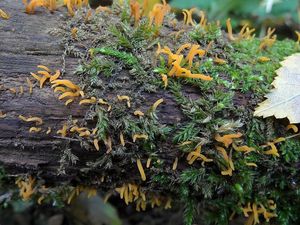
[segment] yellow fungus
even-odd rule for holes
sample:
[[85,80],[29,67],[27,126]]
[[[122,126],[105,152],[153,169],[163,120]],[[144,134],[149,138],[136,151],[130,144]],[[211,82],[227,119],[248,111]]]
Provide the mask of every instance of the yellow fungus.
[[65,103],[66,106],[73,102],[75,100],[73,99],[68,99]]
[[295,124],[291,124],[287,126],[286,129],[287,130],[288,130],[292,129],[294,133],[297,133],[298,132],[298,128]]
[[265,62],[269,62],[270,60],[270,58],[262,56],[258,58],[258,62],[264,63]]
[[172,208],[171,204],[172,200],[169,196],[164,207],[164,209],[168,209]]
[[125,146],[125,142],[124,137],[122,131],[120,134],[120,141],[122,146]]
[[37,80],[40,81],[41,79],[41,77],[40,77],[34,73],[31,72],[30,74]]
[[130,100],[129,96],[121,95],[123,96],[117,95],[118,100],[121,101],[125,101],[123,100],[127,101],[127,105],[129,109],[131,107]]
[[202,154],[201,155],[201,150],[202,146],[200,145],[198,146],[197,146],[195,150],[189,153],[187,157],[187,160],[190,165],[194,163],[195,160],[201,159],[202,161],[201,165],[204,167],[205,166],[205,162],[210,162],[214,161],[212,159],[208,159],[207,157]]
[[17,182],[15,182],[19,188],[20,189],[19,192],[20,195],[24,201],[28,201],[35,192],[34,183],[35,185],[35,179],[30,176],[25,180],[20,179],[20,178],[15,181]]
[[245,146],[247,145],[241,146],[236,146],[234,142],[232,145],[232,146],[236,151],[240,152],[244,152],[245,154],[247,153],[251,153],[249,152],[255,151],[255,149],[251,147]]
[[280,137],[274,140],[273,141],[274,144],[282,142],[286,140],[284,137]]
[[267,145],[271,147],[271,148],[272,149],[262,152],[267,155],[272,155],[278,157],[279,157],[279,154],[277,149],[274,143],[272,142],[268,142]]
[[163,98],[162,98],[158,100],[152,105],[151,110],[151,111],[155,111],[160,104],[163,103],[164,99],[163,101]]
[[39,125],[43,124],[43,120],[39,117],[29,117],[27,118],[21,115],[19,115],[18,118],[26,122],[34,122],[37,124],[35,125]]
[[100,149],[99,144],[99,140],[98,139],[94,139],[93,142],[94,146],[98,152]]
[[41,195],[38,199],[37,201],[38,205],[41,205],[43,200],[45,199],[45,196],[43,195]]
[[153,25],[157,26],[161,26],[163,22],[165,17],[169,12],[171,8],[166,2],[166,0],[163,0],[163,4],[155,4],[149,14],[149,25],[155,24]]
[[297,44],[300,44],[300,32],[299,31],[295,31],[295,32],[297,36]]
[[66,137],[67,133],[67,128],[68,128],[67,124],[64,124],[62,128],[56,132],[58,133],[56,134],[60,134],[62,137]]
[[7,115],[0,110],[0,118],[5,118]]
[[12,94],[16,94],[17,93],[16,88],[9,88],[9,90]]
[[48,77],[45,76],[41,78],[40,81],[40,90],[43,86],[43,85],[48,78]]
[[141,16],[140,6],[139,2],[138,2],[135,0],[130,0],[130,6],[131,12],[131,16],[134,17],[135,22],[135,26],[137,26],[140,20]]
[[80,87],[76,85],[70,81],[68,80],[55,80],[50,83],[53,83],[52,88],[57,87],[55,86],[63,85],[73,90],[80,90]]
[[77,37],[78,28],[74,27],[71,29],[71,35],[73,39],[76,39]]
[[110,136],[108,136],[105,140],[104,138],[104,142],[105,144],[107,149],[106,153],[109,154],[112,150],[112,141]]
[[256,167],[258,167],[257,164],[253,163],[246,163],[247,166]]
[[168,76],[164,74],[161,74],[162,80],[164,83],[164,87],[165,89],[168,85]]
[[90,19],[92,15],[92,11],[93,10],[89,9],[86,14],[85,19],[84,20],[86,24]]
[[192,66],[193,60],[196,55],[200,55],[198,56],[200,57],[204,56],[206,52],[204,51],[206,50],[199,49],[200,47],[200,45],[192,45],[190,50],[187,56],[186,57],[187,62],[188,60],[189,67],[187,68],[191,68]]
[[141,176],[142,181],[146,181],[146,177],[142,164],[140,159],[137,159],[137,166]]
[[186,25],[190,25],[195,26],[196,24],[193,20],[192,15],[197,9],[195,8],[193,8],[189,10],[185,9],[183,10],[184,18],[184,22]]
[[134,134],[133,137],[133,142],[136,142],[137,139],[142,139],[147,140],[148,139],[148,135],[144,134]]
[[59,70],[56,70],[56,73],[53,75],[51,75],[50,79],[50,83],[51,82],[58,79],[60,77],[61,73]]
[[232,41],[236,40],[235,39],[233,35],[231,21],[229,17],[226,21],[227,30],[228,32],[228,39]]
[[50,73],[52,71],[46,66],[42,65],[38,65],[37,67],[46,71]]
[[54,90],[54,92],[58,92],[58,91],[62,92],[66,92],[68,90],[66,88],[59,86],[60,87],[55,87]]
[[79,102],[79,105],[86,104],[93,104],[97,103],[97,99],[94,97],[89,98],[91,99],[84,99]]
[[88,130],[84,130],[86,131],[80,131],[79,134],[80,137],[87,137],[91,135],[90,131]]
[[95,127],[92,131],[92,135],[96,135],[98,130],[97,126],[96,129]]
[[183,50],[191,48],[192,44],[188,43],[186,44],[184,44],[180,46],[176,53],[178,56]]
[[149,168],[152,160],[151,158],[148,158],[146,164],[146,168]]
[[46,78],[50,78],[52,76],[48,73],[50,72],[44,71],[37,71],[37,73],[46,77]]
[[141,117],[145,115],[144,114],[142,111],[138,110],[136,110],[135,112],[134,110],[134,115],[137,116]]
[[33,86],[33,85],[30,79],[27,77],[26,80],[29,87],[29,93],[32,94]]
[[176,170],[177,169],[178,161],[178,157],[176,157],[174,162],[172,166],[172,170]]
[[10,15],[9,17],[8,12],[7,14],[4,10],[0,9],[0,18],[6,19],[6,20],[10,18]]
[[96,8],[95,12],[97,13],[101,12],[105,12],[109,14],[113,13],[112,12],[111,9],[107,7],[100,6]]
[[51,127],[48,127],[47,132],[46,130],[46,134],[50,134],[52,130]]
[[217,151],[220,153],[227,164],[228,167],[227,170],[225,170],[221,171],[222,176],[223,175],[227,175],[232,176],[232,171],[236,170],[234,168],[234,167],[231,157],[231,151],[229,157],[226,151],[223,147],[216,146]]
[[41,128],[35,127],[31,127],[29,130],[30,133],[37,133],[41,131]]
[[19,92],[21,96],[24,92],[24,90],[23,86],[20,86],[19,89],[20,91]]
[[272,46],[275,43],[276,39],[276,35],[273,35],[274,31],[275,33],[275,27],[274,29],[268,28],[267,33],[267,35],[262,39],[260,44],[259,46],[259,50],[263,50],[267,48]]
[[227,63],[226,60],[218,58],[216,55],[214,59],[213,58],[214,63],[221,65],[223,65]]
[[73,92],[69,91],[71,92],[64,92],[64,93],[60,95],[58,99],[60,100],[67,97],[78,97],[80,95],[79,92]]
[[243,135],[241,133],[237,133],[235,134],[230,134],[222,136],[221,137],[218,133],[215,137],[215,140],[224,144],[224,145],[227,149],[231,143],[232,145],[233,139],[239,138]]

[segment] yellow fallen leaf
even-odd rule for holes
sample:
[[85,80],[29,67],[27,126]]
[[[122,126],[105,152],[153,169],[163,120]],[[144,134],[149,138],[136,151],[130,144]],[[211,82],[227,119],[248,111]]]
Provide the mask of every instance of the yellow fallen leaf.
[[272,84],[274,87],[269,94],[266,95],[266,100],[259,104],[259,106],[255,109],[254,116],[261,116],[265,117],[274,116],[278,119],[287,117],[291,123],[300,123],[300,110],[299,106],[300,102],[300,63],[300,53],[296,53],[288,57],[283,61],[281,63],[282,67],[277,70],[276,72],[278,76],[275,79]]

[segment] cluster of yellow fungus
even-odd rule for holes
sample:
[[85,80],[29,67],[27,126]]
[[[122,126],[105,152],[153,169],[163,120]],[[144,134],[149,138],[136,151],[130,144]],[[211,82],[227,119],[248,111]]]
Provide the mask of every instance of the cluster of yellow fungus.
[[95,188],[80,186],[76,186],[76,188],[75,186],[69,195],[68,193],[67,199],[67,203],[70,204],[73,200],[74,198],[78,196],[82,193],[84,192],[86,193],[88,198],[92,197],[97,195],[97,190]]
[[259,50],[265,50],[265,49],[270,47],[275,43],[277,36],[273,34],[275,31],[275,27],[274,29],[268,28],[267,33],[267,34],[261,41],[259,46]]
[[79,196],[80,194],[84,192],[86,193],[88,198],[92,197],[97,195],[97,190],[93,188],[89,187],[79,186],[75,186],[77,187],[74,187],[72,191],[68,194],[67,199],[67,204],[70,204],[74,198]]
[[37,73],[42,76],[43,77],[41,77],[34,73],[30,73],[40,84],[40,88],[42,88],[45,82],[48,80],[51,82],[55,81],[56,80],[60,77],[60,71],[58,70],[56,70],[55,74],[51,75],[51,70],[47,67],[43,65],[38,65],[37,67],[43,70],[39,70]]
[[[222,176],[223,175],[227,175],[232,176],[232,172],[235,170],[234,165],[232,159],[232,150],[230,150],[229,155],[225,149],[230,147],[231,144],[233,148],[233,149],[239,152],[248,153],[249,153],[256,150],[255,149],[251,147],[249,147],[245,145],[241,146],[237,146],[234,142],[234,138],[235,139],[242,137],[242,133],[232,133],[234,134],[229,134],[221,136],[218,134],[215,135],[215,140],[218,142],[222,143],[225,147],[225,148],[218,146],[216,146],[217,151],[219,152],[226,164],[226,169],[221,171]],[[246,163],[246,165],[251,166],[256,166],[256,164],[249,162],[251,163]]]
[[232,152],[230,151],[229,157],[226,151],[223,147],[216,146],[217,151],[220,153],[226,163],[227,170],[223,170],[222,169],[221,174],[225,176],[226,175],[232,176],[232,172],[235,170],[234,165],[232,159]]
[[25,5],[25,9],[26,13],[31,14],[33,14],[34,13],[36,8],[39,7],[44,7],[51,11],[51,12],[62,6],[66,6],[70,15],[73,16],[76,9],[80,8],[85,5],[88,5],[88,0],[64,0],[62,4],[59,2],[58,4],[57,0],[22,0],[24,5]]
[[224,144],[224,145],[227,149],[233,142],[233,138],[234,139],[242,137],[242,134],[241,133],[238,133],[234,134],[229,134],[222,136],[221,136],[218,134],[215,135],[215,140]]
[[166,2],[166,0],[163,0],[163,4],[155,4],[149,14],[149,25],[153,25],[153,24],[157,26],[161,26],[163,24],[164,18],[170,11],[171,9],[170,4],[169,6]]
[[242,27],[238,35],[236,36],[233,35],[231,21],[229,17],[226,21],[226,23],[228,34],[228,39],[232,41],[237,41],[243,39],[250,39],[254,37],[256,35],[252,34],[255,32],[255,29],[250,29],[248,25],[246,24]]
[[[120,187],[115,188],[115,192],[119,193],[121,199],[123,199],[127,206],[130,203],[136,202],[136,210],[139,211],[143,210],[144,211],[146,210],[147,204],[146,194],[142,189],[141,187],[135,184],[133,184],[127,183],[129,184],[124,184]],[[148,201],[153,209],[155,206],[159,207],[163,204],[164,204],[164,208],[167,209],[171,208],[171,201],[172,201],[170,197],[166,198],[164,198],[160,196],[152,194],[147,194],[147,196],[150,196]]]
[[[166,2],[167,1],[163,0],[163,4],[158,3],[154,5],[152,9],[149,13],[149,25],[152,25],[161,26],[163,22],[165,16],[170,12],[171,8]],[[141,6],[139,2],[135,0],[130,0],[131,17],[133,17],[135,22],[136,27],[144,14],[145,15],[148,10],[148,0],[145,0],[142,6]]]
[[141,17],[141,11],[139,2],[138,2],[135,0],[130,0],[131,18],[132,17],[133,17],[135,21],[135,25],[138,25],[139,22]]
[[[206,53],[206,51],[202,49],[201,50],[199,45],[192,44],[186,43],[188,44],[184,44],[179,48],[175,54],[166,46],[163,49],[158,43],[158,48],[156,52],[156,56],[159,56],[161,54],[166,54],[168,57],[168,65],[171,67],[169,73],[168,71],[168,76],[171,77],[194,78],[196,78],[208,81],[212,80],[213,79],[209,76],[202,74],[193,74],[190,69],[192,67],[195,56],[203,57]],[[163,74],[162,73],[162,78],[164,82],[164,86],[166,87],[167,85],[167,77]],[[185,49],[190,49],[188,53],[184,59],[184,54],[181,54]],[[187,68],[183,68],[184,64],[188,64]]]
[[278,149],[277,148],[275,144],[285,141],[286,139],[282,137],[278,138],[271,142],[267,142],[267,144],[262,146],[263,147],[267,147],[267,146],[271,147],[271,149],[266,151],[263,151],[264,154],[268,155],[272,155],[278,157],[279,157]]
[[[260,224],[260,222],[259,218],[261,214],[268,223],[271,218],[277,217],[276,213],[268,211],[267,209],[274,211],[276,209],[276,205],[273,200],[268,200],[268,204],[267,208],[262,204],[261,203],[255,204],[257,203],[252,203],[248,202],[247,206],[243,207],[242,209],[244,216],[248,218],[245,224],[246,225],[251,225]],[[250,215],[248,214],[251,213]]]
[[76,97],[84,97],[84,94],[80,87],[77,85],[76,85],[69,80],[53,80],[55,81],[51,81],[52,85],[51,87],[54,88],[54,92],[61,92],[63,93],[59,96],[59,100],[66,98],[70,98],[65,102],[65,105],[67,105],[74,101]]
[[212,162],[213,160],[208,158],[202,154],[201,155],[201,150],[202,146],[200,145],[198,146],[197,146],[195,150],[189,153],[187,157],[187,160],[190,165],[194,163],[195,160],[202,160],[201,166],[202,165],[204,168],[205,162]]
[[28,201],[32,196],[35,192],[36,191],[34,186],[35,184],[35,179],[30,176],[28,178],[22,179],[21,177],[16,180],[16,182],[15,182],[19,189],[19,193],[22,198],[24,201]]
[[189,10],[185,9],[183,9],[184,20],[184,24],[188,25],[195,26],[197,25],[195,21],[193,19],[193,14],[196,13],[200,16],[200,20],[198,25],[203,28],[205,28],[207,25],[207,19],[205,17],[205,13],[203,11],[199,11],[197,8],[193,8]]
[[5,19],[6,20],[10,18],[10,15],[9,17],[8,12],[7,14],[4,10],[0,9],[0,18]]

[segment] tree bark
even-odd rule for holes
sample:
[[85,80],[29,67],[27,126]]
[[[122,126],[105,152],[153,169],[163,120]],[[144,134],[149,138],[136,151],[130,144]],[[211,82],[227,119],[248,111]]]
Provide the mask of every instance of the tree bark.
[[[29,93],[29,87],[26,82],[27,76],[33,81],[30,72],[36,71],[39,64],[46,65],[50,68],[63,69],[56,66],[63,65],[65,59],[65,68],[64,79],[70,79],[75,83],[77,82],[76,77],[71,75],[78,63],[78,59],[69,57],[63,59],[64,49],[61,38],[49,34],[50,29],[55,27],[62,22],[61,12],[57,11],[52,14],[41,8],[38,9],[34,15],[27,15],[24,11],[24,7],[21,1],[15,1],[5,0],[0,2],[0,8],[6,11],[12,17],[7,20],[1,20],[0,25],[0,82],[1,86],[0,95],[0,110],[7,115],[5,118],[0,119],[0,162],[10,174],[16,174],[25,173],[31,171],[43,171],[51,176],[55,175],[59,166],[59,160],[61,153],[60,147],[65,140],[56,136],[56,131],[62,127],[63,121],[67,120],[70,113],[73,118],[80,119],[84,117],[86,108],[76,104],[66,107],[63,102],[53,98],[53,90],[48,86],[40,90],[36,83],[32,94]],[[20,120],[18,115],[29,116],[37,116],[43,118],[42,132],[37,133],[30,133],[29,128],[33,125]],[[93,158],[97,153],[84,154],[78,150],[78,157],[83,159]],[[47,127],[51,127],[52,131],[50,134],[46,134]],[[81,148],[76,143],[73,150]],[[23,87],[24,93],[20,94],[20,87]],[[15,89],[16,93],[11,92],[11,88]],[[76,168],[68,168],[72,171]],[[72,172],[67,175],[71,176]]]

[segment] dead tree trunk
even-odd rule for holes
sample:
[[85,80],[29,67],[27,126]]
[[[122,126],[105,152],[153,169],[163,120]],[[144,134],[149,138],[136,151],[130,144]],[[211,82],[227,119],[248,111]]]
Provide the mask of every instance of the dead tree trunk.
[[[0,119],[0,161],[11,174],[42,170],[55,176],[61,152],[59,148],[64,140],[59,138],[54,130],[58,130],[67,118],[69,111],[75,119],[84,117],[85,111],[85,107],[79,107],[77,104],[70,107],[63,107],[63,103],[52,97],[53,93],[48,86],[41,91],[37,85],[33,88],[33,93],[29,94],[29,88],[26,82],[26,78],[30,76],[30,71],[36,71],[37,64],[43,64],[53,68],[60,69],[56,66],[66,64],[64,78],[69,79],[71,73],[77,65],[77,59],[69,57],[63,58],[64,49],[59,38],[49,35],[49,30],[61,23],[61,12],[56,12],[52,14],[37,10],[36,14],[32,15],[27,15],[24,11],[24,7],[20,0],[19,2],[6,0],[0,2],[0,7],[10,14],[11,18],[8,20],[1,20],[0,25],[0,82],[1,86],[0,95],[0,109],[7,117]],[[44,121],[42,128],[42,132],[36,133],[28,133],[29,125],[18,119],[19,114],[26,116],[31,115],[43,117]],[[46,134],[47,127],[51,127],[53,132]],[[72,81],[76,82],[76,77],[72,77]],[[93,157],[93,152],[87,157]],[[20,92],[22,88],[24,93]]]

